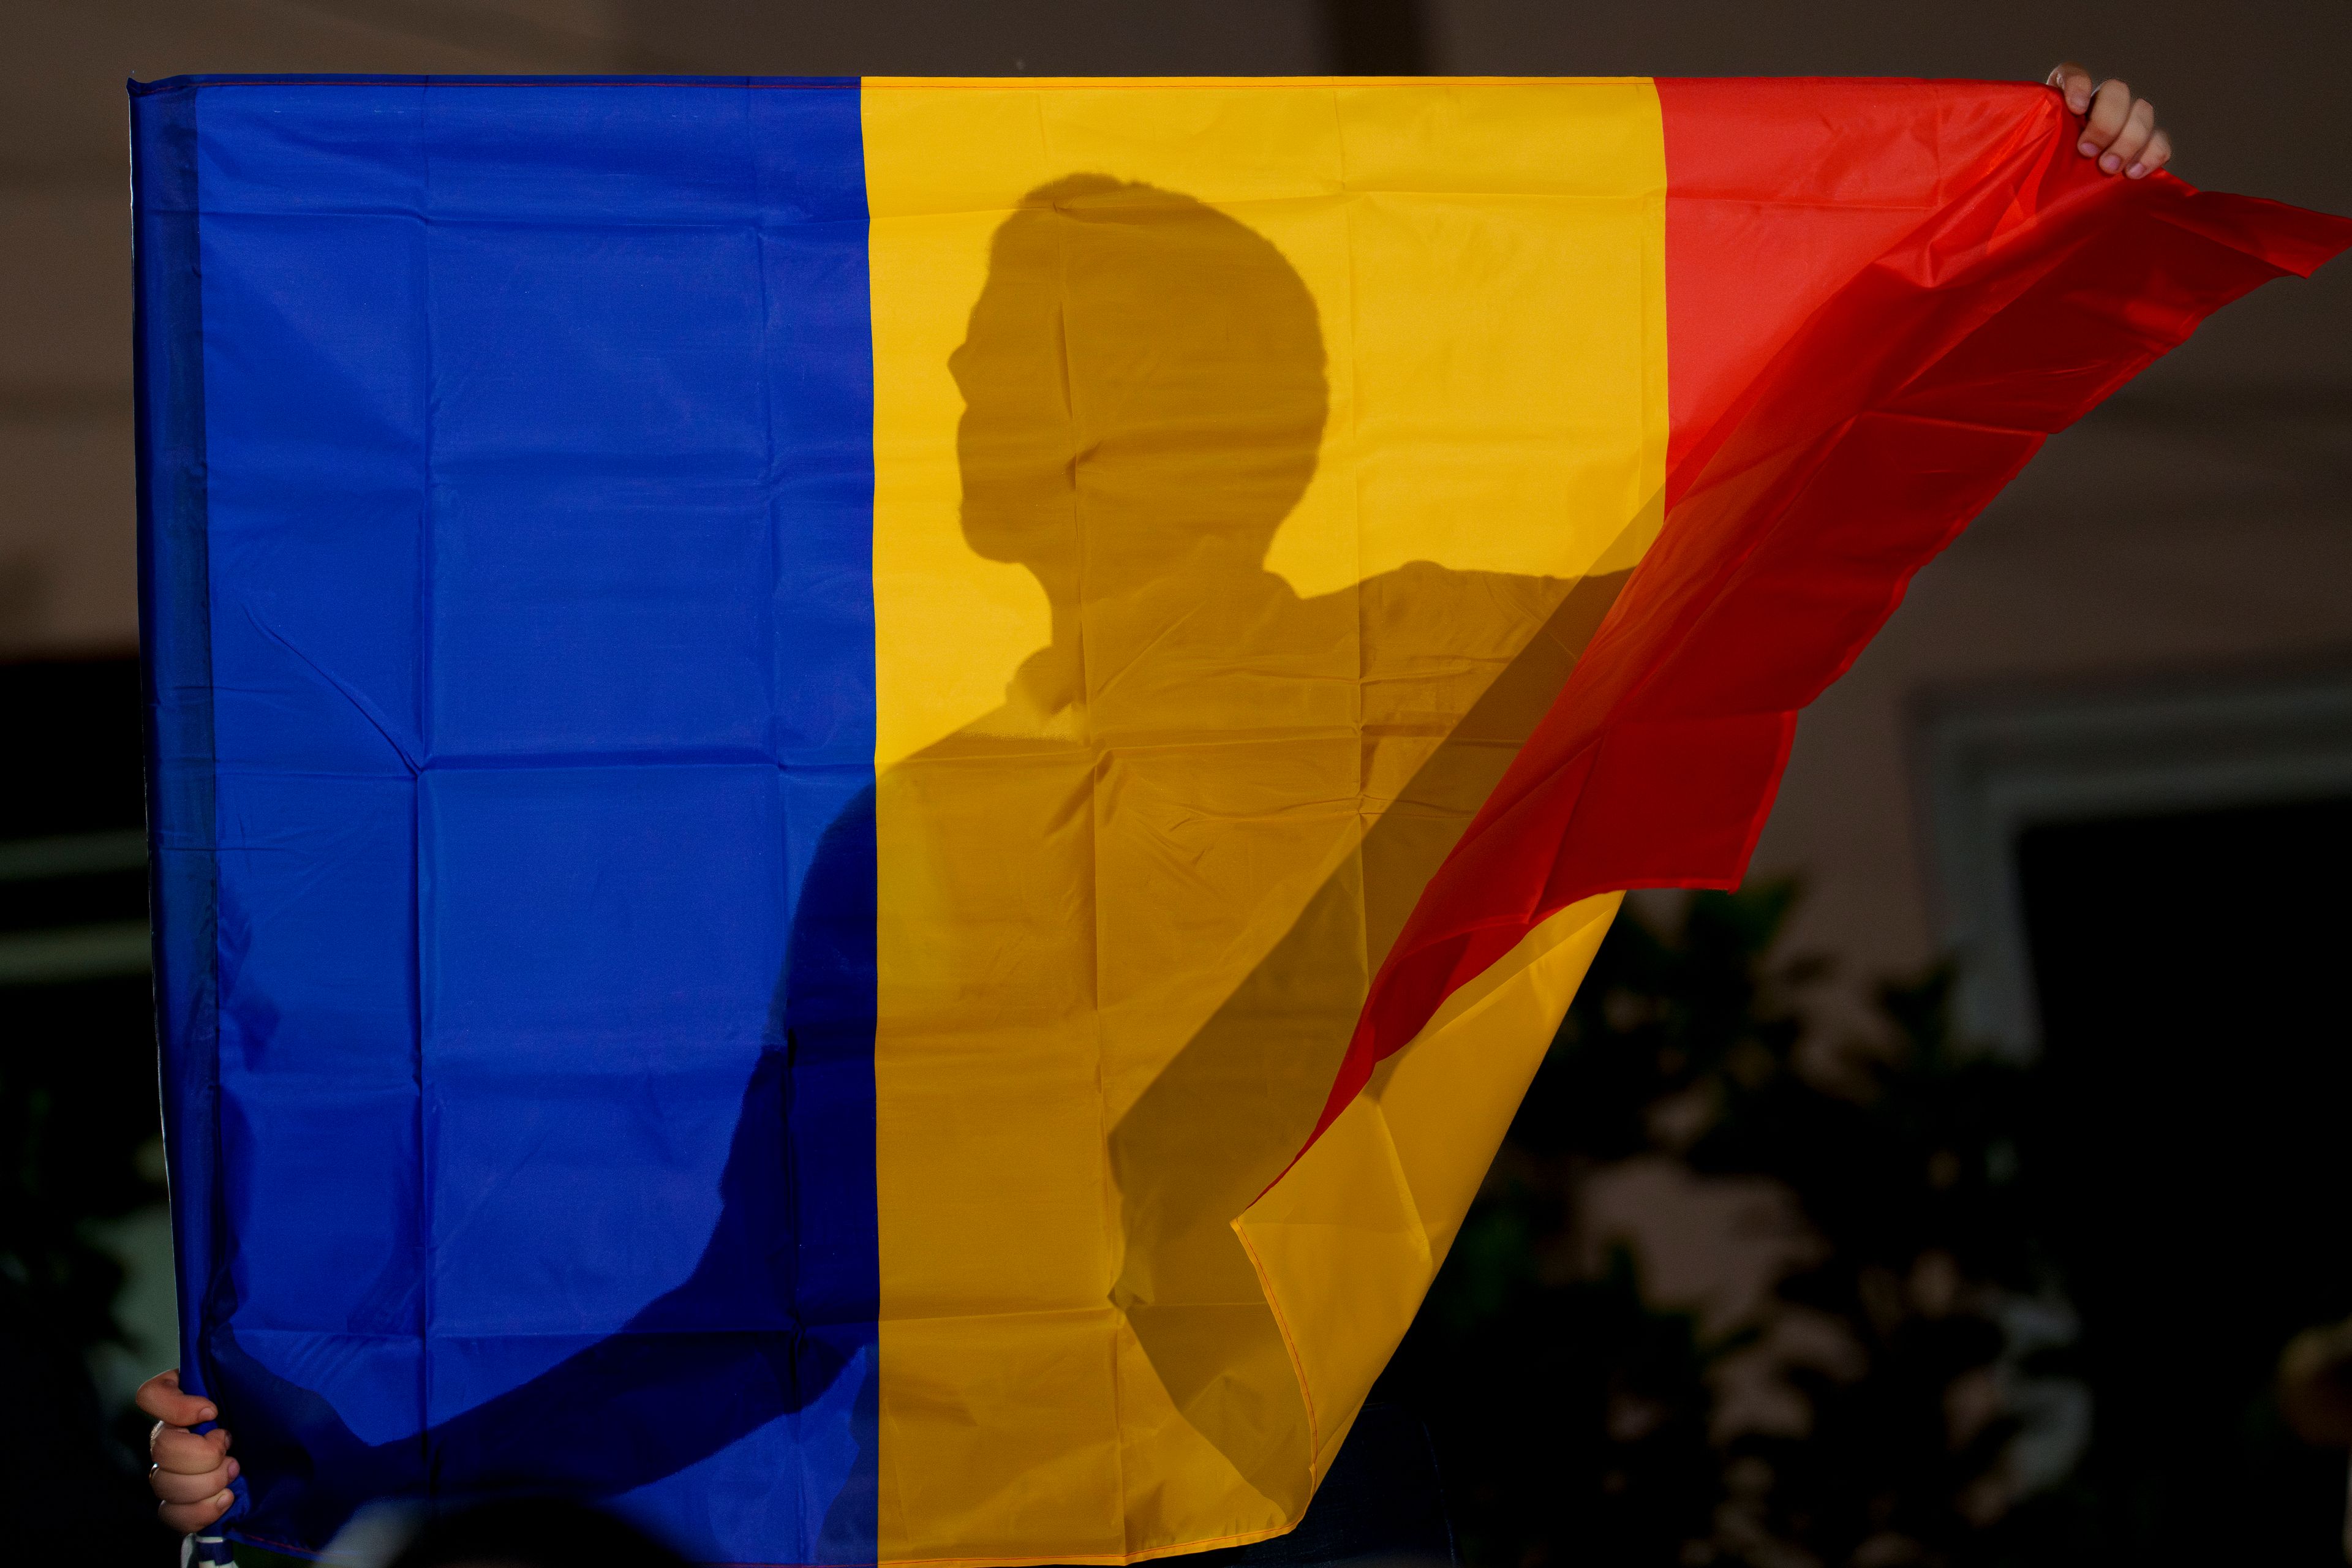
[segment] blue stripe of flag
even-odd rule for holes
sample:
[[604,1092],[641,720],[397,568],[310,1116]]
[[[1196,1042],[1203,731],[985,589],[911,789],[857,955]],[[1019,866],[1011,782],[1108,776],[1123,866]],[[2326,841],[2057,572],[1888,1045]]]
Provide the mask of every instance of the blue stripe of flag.
[[[133,95],[143,145],[190,124],[197,299],[142,265],[142,310],[202,355],[195,458],[149,436],[150,464],[199,477],[197,503],[148,518],[158,692],[199,683],[211,705],[209,756],[159,755],[159,776],[209,787],[211,900],[163,889],[166,950],[216,926],[217,1047],[166,1003],[179,1205],[216,1215],[217,1237],[184,1253],[200,1372],[236,1434],[250,1485],[236,1524],[254,1538],[316,1548],[356,1502],[384,1491],[450,1499],[530,1485],[612,1498],[701,1557],[730,1562],[872,1560],[874,1484],[872,385],[862,153],[855,84],[371,79],[163,83]],[[172,571],[201,550],[204,584]],[[142,184],[142,226],[167,192]]]

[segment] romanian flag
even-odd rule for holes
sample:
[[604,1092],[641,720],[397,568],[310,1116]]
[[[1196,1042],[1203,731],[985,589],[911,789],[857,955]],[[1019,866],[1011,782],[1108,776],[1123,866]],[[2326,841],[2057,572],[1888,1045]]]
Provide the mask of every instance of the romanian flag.
[[1858,653],[1922,564],[2056,431],[2241,292],[2344,247],[2352,225],[2257,201],[2097,174],[2053,91],[1988,83],[1583,80],[811,80],[185,78],[134,87],[144,620],[151,693],[158,984],[187,1384],[217,1399],[245,1466],[232,1535],[314,1552],[362,1500],[549,1489],[605,1500],[716,1563],[1115,1563],[1273,1537],[1297,1522],[1418,1304],[1624,889],[1736,882],[1769,805],[1798,711]]

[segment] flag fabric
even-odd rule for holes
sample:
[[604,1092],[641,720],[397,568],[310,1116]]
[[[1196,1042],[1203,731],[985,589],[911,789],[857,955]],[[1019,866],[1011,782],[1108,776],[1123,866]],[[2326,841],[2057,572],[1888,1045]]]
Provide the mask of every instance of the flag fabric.
[[133,87],[143,619],[151,700],[159,1012],[187,1385],[217,1399],[244,1465],[230,1534],[314,1552],[361,1501],[546,1489],[601,1499],[723,1563],[1117,1563],[1266,1538],[1296,1524],[1421,1299],[1624,889],[1736,882],[1768,809],[1799,710],[1853,658],[1928,560],[2037,448],[2231,297],[2341,249],[2352,225],[2258,201],[2097,174],[2053,92],[2022,85],[1856,81],[588,79],[185,78]]

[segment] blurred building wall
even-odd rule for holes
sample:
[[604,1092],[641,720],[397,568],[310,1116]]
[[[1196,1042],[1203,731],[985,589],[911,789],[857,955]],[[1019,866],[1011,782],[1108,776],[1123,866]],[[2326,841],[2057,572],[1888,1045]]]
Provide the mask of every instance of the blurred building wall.
[[[2352,162],[2326,69],[2352,58],[2352,9],[2341,0],[2275,0],[2258,7],[2001,0],[1962,7],[1672,0],[1603,6],[1540,0],[877,0],[827,6],[768,0],[6,0],[10,48],[0,61],[0,278],[15,327],[0,342],[0,458],[12,480],[0,513],[0,657],[128,651],[134,644],[127,192],[122,79],[198,71],[1285,73],[1358,68],[1521,73],[2039,75],[2062,53],[2126,74],[2158,102],[2184,151],[2176,167],[2192,181],[2352,212]],[[2202,673],[2337,667],[2352,646],[2344,585],[2352,575],[2352,265],[2311,284],[2279,286],[2241,306],[2048,451],[1918,585],[1861,664],[1809,713],[1758,868],[1803,872],[1813,889],[1795,934],[1864,973],[1921,963],[1954,938],[1954,915],[1931,863],[1930,786],[1919,765],[1921,715],[1955,691],[2169,683]]]

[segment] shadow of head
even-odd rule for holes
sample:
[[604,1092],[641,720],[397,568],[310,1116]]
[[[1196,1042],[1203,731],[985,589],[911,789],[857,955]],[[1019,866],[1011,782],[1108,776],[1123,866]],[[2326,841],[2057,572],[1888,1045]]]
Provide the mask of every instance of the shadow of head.
[[964,537],[982,557],[1029,566],[1057,605],[1119,595],[1157,580],[1259,568],[1276,530],[1312,479],[1328,409],[1325,352],[1315,302],[1297,273],[1265,237],[1186,195],[1082,173],[1034,190],[994,236],[985,286],[949,366],[967,406],[958,430]]

